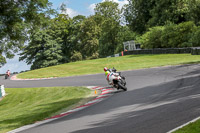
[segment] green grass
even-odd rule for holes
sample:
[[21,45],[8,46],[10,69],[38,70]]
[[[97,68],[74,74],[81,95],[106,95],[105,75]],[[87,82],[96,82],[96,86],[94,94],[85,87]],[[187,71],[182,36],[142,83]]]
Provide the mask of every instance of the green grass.
[[30,124],[44,119],[56,114],[60,111],[67,108],[70,108],[81,101],[82,101],[88,98],[91,93],[91,90],[81,87],[44,87],[42,88],[6,88],[6,90],[7,96],[1,101],[0,102],[0,133],[4,133],[11,130],[15,129],[24,125]]
[[68,63],[56,66],[49,67],[22,73],[16,76],[19,78],[35,78],[56,77],[63,77],[81,75],[90,74],[103,73],[103,69],[105,66],[110,68],[114,67],[118,70],[129,70],[147,68],[160,66],[173,65],[183,64],[200,63],[200,56],[198,55],[184,54],[163,54],[159,55],[132,55],[120,57],[112,58],[104,58],[93,60],[80,61],[76,62]]
[[190,123],[190,124],[174,132],[175,133],[200,133],[200,120],[197,121],[193,123]]

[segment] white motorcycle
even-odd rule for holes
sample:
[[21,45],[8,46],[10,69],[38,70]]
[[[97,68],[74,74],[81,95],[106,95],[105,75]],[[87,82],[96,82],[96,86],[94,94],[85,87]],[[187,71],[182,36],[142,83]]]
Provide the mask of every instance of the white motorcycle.
[[110,75],[109,73],[107,77],[108,79],[111,83],[111,85],[114,85],[112,86],[118,89],[124,89],[122,90],[127,91],[126,83],[125,78],[125,77],[121,75],[121,72],[116,72],[116,70],[114,67],[111,71],[110,69]]

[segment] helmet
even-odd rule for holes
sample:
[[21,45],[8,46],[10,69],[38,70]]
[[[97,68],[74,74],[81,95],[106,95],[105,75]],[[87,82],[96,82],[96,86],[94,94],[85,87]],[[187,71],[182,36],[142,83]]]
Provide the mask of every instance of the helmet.
[[107,67],[104,67],[104,68],[105,73],[108,69]]

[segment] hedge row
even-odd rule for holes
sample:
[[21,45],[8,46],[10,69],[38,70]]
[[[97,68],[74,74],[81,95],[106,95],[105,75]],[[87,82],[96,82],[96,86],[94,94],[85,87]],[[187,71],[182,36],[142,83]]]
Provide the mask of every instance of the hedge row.
[[178,24],[170,24],[163,26],[159,26],[148,29],[150,30],[144,34],[136,39],[136,42],[142,44],[142,48],[146,49],[161,48],[178,48],[195,47],[199,47],[200,45],[200,26],[197,26],[193,23],[195,22],[188,21],[190,22],[186,22]]

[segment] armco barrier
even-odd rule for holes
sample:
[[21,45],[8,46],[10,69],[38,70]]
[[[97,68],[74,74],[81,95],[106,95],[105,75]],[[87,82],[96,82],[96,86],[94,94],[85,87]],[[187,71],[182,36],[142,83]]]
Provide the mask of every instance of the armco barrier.
[[196,48],[193,48],[191,52],[192,55],[200,55],[200,47]]
[[4,97],[6,95],[4,87],[4,85],[0,85],[0,98]]
[[125,55],[130,55],[145,54],[187,54],[185,53],[195,55],[200,55],[200,47],[192,48],[192,47],[190,48],[163,48],[147,49],[134,50],[128,51],[122,51],[121,53],[117,54],[115,54],[107,57],[117,57]]
[[126,51],[125,50],[124,55],[140,54],[178,54],[187,53],[191,53],[192,49],[193,48],[162,48],[158,49],[148,49],[140,50]]

